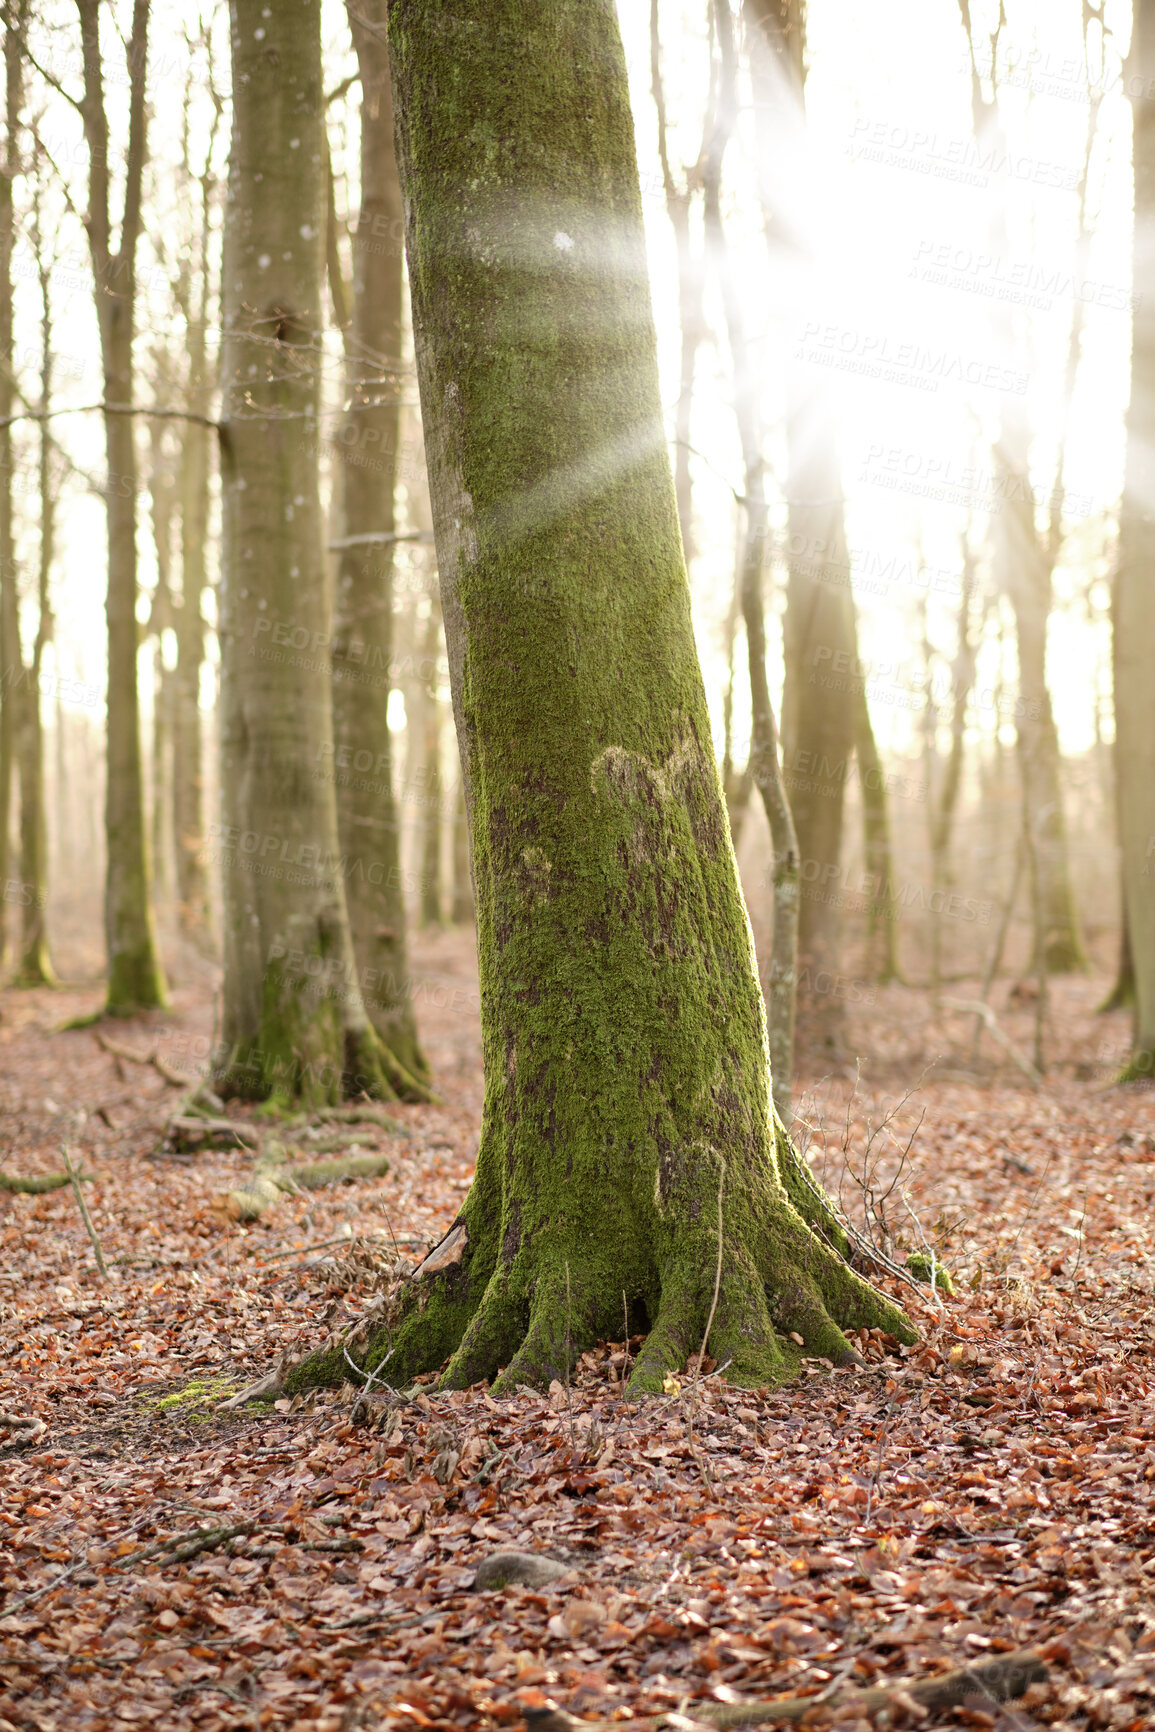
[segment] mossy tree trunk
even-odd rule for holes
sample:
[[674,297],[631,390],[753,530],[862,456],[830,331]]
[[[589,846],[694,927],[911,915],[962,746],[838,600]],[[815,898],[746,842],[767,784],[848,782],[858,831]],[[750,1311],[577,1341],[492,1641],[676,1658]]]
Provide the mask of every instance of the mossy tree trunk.
[[237,0],[232,9],[233,118],[225,228],[222,471],[224,505],[221,754],[224,911],[224,983],[219,1087],[226,1093],[318,1104],[363,1091],[385,1097],[413,1083],[376,1036],[366,1015],[349,931],[344,880],[357,866],[339,850],[334,782],[320,771],[333,764],[332,701],[328,662],[331,616],[325,579],[318,467],[325,203],[319,0],[288,0],[272,12],[258,0]]
[[[621,1331],[623,1303],[648,1330],[631,1388],[651,1391],[701,1346],[719,1279],[708,1349],[737,1380],[763,1384],[787,1374],[794,1352],[779,1331],[798,1331],[810,1353],[848,1359],[844,1326],[878,1322],[910,1339],[905,1319],[817,1237],[788,1202],[777,1167],[764,1010],[711,741],[661,409],[626,67],[613,9],[602,0],[392,0],[390,31],[416,347],[455,717],[468,781],[477,901],[486,1103],[475,1181],[440,1255],[404,1291],[399,1320],[367,1345],[369,1363],[389,1358],[389,1380],[449,1361],[442,1383],[456,1388],[496,1374],[500,1391],[562,1375],[571,1351]],[[295,1383],[341,1376],[341,1349],[304,1363]]]
[[438,692],[441,632],[439,606],[436,597],[430,597],[430,608],[424,627],[424,653],[421,666],[429,671],[420,692],[423,723],[422,788],[420,799],[421,863],[421,925],[440,927],[442,920],[441,818],[442,792],[440,726],[441,720]]
[[394,504],[401,419],[404,262],[402,210],[394,147],[385,0],[356,0],[347,9],[361,76],[360,207],[353,245],[354,276],[345,333],[348,411],[338,433],[337,457],[342,467],[334,619],[333,708],[338,824],[342,850],[350,859],[364,859],[365,869],[349,874],[346,891],[354,952],[363,979],[366,1009],[377,1032],[407,1071],[425,1078],[429,1072],[418,1039],[407,956],[406,921],[388,713],[393,653]]
[[459,773],[454,795],[452,860],[453,864],[452,912],[451,918],[454,925],[471,925],[474,919],[474,906],[468,820],[463,783]]
[[106,612],[108,639],[107,762],[105,817],[107,846],[105,922],[108,963],[107,1012],[118,1015],[163,1004],[167,993],[157,950],[149,889],[149,860],[144,816],[137,671],[138,660],[136,511],[137,477],[133,405],[136,250],[142,224],[142,189],[146,142],[147,0],[134,0],[131,34],[126,50],[129,85],[129,130],[122,220],[116,249],[112,241],[109,126],[105,107],[99,0],[76,0],[82,39],[84,95],[81,105],[89,166],[88,231],[102,356],[107,470],[108,567]]
[[[1135,1016],[1132,1059],[1122,1074],[1128,1080],[1155,1078],[1155,676],[1155,318],[1155,106],[1148,93],[1132,98],[1135,229],[1133,247],[1133,308],[1131,380],[1119,553],[1113,611],[1116,740],[1115,755],[1126,918],[1134,976]],[[1155,0],[1136,0],[1131,55],[1132,89],[1149,93],[1155,70]]]

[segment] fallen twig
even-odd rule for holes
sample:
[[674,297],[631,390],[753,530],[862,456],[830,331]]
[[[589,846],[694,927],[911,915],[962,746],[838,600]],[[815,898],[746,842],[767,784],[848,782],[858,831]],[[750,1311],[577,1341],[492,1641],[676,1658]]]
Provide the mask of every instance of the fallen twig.
[[1045,1079],[1033,1063],[1022,1054],[1002,1029],[991,1007],[981,1000],[947,998],[942,1001],[945,1008],[967,1014],[972,1014],[981,1019],[991,1036],[1035,1087],[1040,1087]]
[[[173,1562],[182,1562],[237,1539],[257,1535],[282,1538],[302,1550],[317,1552],[355,1552],[363,1549],[363,1542],[352,1536],[339,1539],[294,1539],[297,1529],[291,1524],[265,1524],[249,1521],[193,1530],[158,1541],[114,1562],[112,1569],[123,1569],[150,1558],[160,1558],[166,1553]],[[254,1555],[275,1555],[276,1548],[258,1548]]]
[[81,1188],[81,1170],[73,1167],[67,1148],[61,1147],[66,1172],[74,1193],[81,1218],[92,1245],[98,1269],[103,1279],[107,1281],[110,1276],[105,1263],[99,1238],[92,1223]]
[[[31,1592],[0,1608],[0,1619],[5,1619],[50,1593],[78,1571],[90,1566],[86,1555],[83,1554],[50,1580]],[[112,1537],[116,1543],[136,1532],[152,1518],[146,1513],[141,1515],[129,1526]]]

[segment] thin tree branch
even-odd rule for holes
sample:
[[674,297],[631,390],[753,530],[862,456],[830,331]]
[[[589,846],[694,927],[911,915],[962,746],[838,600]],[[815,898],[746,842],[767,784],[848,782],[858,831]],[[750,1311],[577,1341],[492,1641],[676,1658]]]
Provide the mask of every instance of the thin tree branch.
[[219,431],[221,424],[211,418],[187,410],[100,402],[92,404],[58,408],[47,411],[28,409],[16,414],[0,419],[0,428],[22,421],[43,422],[63,415],[100,412],[106,415],[137,415],[145,418],[182,420],[192,422]]

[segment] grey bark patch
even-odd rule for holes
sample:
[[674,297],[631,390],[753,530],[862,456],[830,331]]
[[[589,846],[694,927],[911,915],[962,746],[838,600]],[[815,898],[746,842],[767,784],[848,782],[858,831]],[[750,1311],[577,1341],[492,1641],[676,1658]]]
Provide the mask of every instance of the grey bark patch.
[[533,1554],[516,1551],[500,1551],[487,1556],[478,1567],[473,1584],[474,1590],[483,1591],[497,1589],[510,1585],[523,1585],[531,1587],[543,1587],[556,1581],[570,1572],[570,1566],[556,1559],[540,1554]]

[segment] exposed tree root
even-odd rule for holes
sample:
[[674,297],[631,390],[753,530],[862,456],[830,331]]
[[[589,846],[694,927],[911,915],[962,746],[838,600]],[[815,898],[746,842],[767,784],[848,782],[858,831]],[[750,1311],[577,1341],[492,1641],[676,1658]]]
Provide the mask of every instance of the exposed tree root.
[[200,1077],[178,1071],[161,1058],[157,1048],[147,1052],[140,1052],[110,1038],[97,1028],[93,1035],[100,1048],[111,1055],[141,1065],[151,1066],[172,1086],[186,1089],[199,1087]]
[[[815,1695],[781,1697],[773,1700],[718,1703],[693,1702],[678,1723],[713,1727],[718,1732],[730,1732],[730,1728],[775,1723],[798,1723],[821,1709],[837,1710],[840,1724],[852,1715],[863,1715],[892,1705],[918,1719],[928,1712],[945,1712],[971,1701],[983,1707],[1020,1698],[1032,1683],[1046,1682],[1050,1673],[1040,1656],[1032,1650],[1022,1650],[932,1677],[896,1682],[888,1686],[840,1689],[827,1697]],[[525,1713],[532,1732],[606,1732],[621,1722],[580,1720],[555,1707]],[[663,1723],[664,1715],[631,1722],[631,1726],[651,1732]]]
[[410,1103],[439,1104],[433,1091],[407,1069],[371,1027],[367,1025],[362,1031],[346,1031],[345,1076],[343,1080],[343,1092],[347,1098],[363,1092],[380,1099],[396,1099]]
[[303,1054],[290,1042],[278,1056],[264,1055],[256,1045],[228,1050],[214,1073],[214,1085],[222,1099],[241,1098],[262,1103],[262,1109],[272,1117],[337,1108],[341,1101],[354,1103],[362,1099],[440,1105],[434,1092],[403,1066],[367,1022],[359,1027],[346,1027],[340,1035],[340,1059],[335,1062],[329,1042]]
[[[0,1190],[16,1193],[38,1195],[65,1188],[73,1182],[72,1177],[68,1172],[50,1173],[21,1177],[0,1171]],[[80,1180],[91,1180],[94,1175],[80,1172],[75,1176]]]
[[261,1137],[251,1124],[231,1120],[176,1114],[167,1121],[166,1134],[178,1149],[193,1150],[205,1147],[232,1148],[257,1148]]
[[237,1221],[251,1221],[257,1219],[284,1194],[320,1188],[346,1179],[382,1176],[389,1168],[389,1159],[379,1155],[357,1155],[305,1164],[289,1164],[284,1144],[271,1140],[266,1146],[246,1187],[219,1193],[213,1203],[214,1211],[225,1218]]
[[367,1103],[325,1108],[311,1115],[316,1123],[356,1124],[369,1123],[378,1125],[393,1135],[409,1137],[411,1133],[408,1127],[388,1114],[381,1107]]
[[449,1234],[400,1286],[385,1314],[369,1317],[348,1336],[285,1371],[286,1390],[339,1384],[348,1377],[348,1352],[366,1374],[388,1361],[391,1385],[444,1365],[441,1388],[463,1388],[488,1379],[499,1396],[566,1377],[582,1350],[621,1331],[623,1297],[635,1318],[651,1320],[629,1384],[630,1396],[661,1392],[667,1374],[682,1369],[708,1333],[708,1349],[734,1383],[757,1387],[780,1383],[797,1373],[803,1354],[837,1365],[861,1363],[844,1330],[880,1327],[910,1344],[918,1337],[900,1308],[862,1278],[812,1230],[780,1193],[767,1215],[724,1228],[720,1256],[717,1228],[703,1220],[688,1228],[660,1270],[607,1268],[599,1246],[579,1246],[544,1265],[510,1256],[510,1223],[485,1225],[487,1184],[482,1176]]

